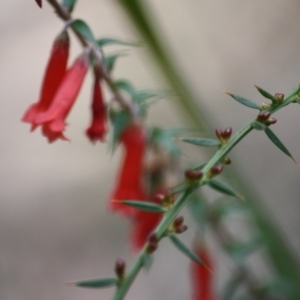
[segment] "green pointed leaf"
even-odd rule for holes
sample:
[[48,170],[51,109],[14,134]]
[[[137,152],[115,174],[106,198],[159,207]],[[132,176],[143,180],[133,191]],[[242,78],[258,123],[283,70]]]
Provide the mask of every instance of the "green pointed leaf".
[[123,201],[118,201],[121,203],[137,209],[148,212],[155,213],[159,213],[166,212],[166,209],[161,205],[155,203],[144,201],[129,200],[125,200]]
[[119,57],[124,56],[125,56],[128,54],[124,52],[118,52],[120,53],[116,53],[109,55],[105,56],[104,61],[107,68],[109,72],[112,72],[115,66],[116,61]]
[[226,95],[227,94],[240,103],[248,107],[255,109],[261,110],[262,108],[261,106],[254,102],[250,100],[240,96],[234,94],[228,93],[226,91]]
[[206,181],[206,184],[213,189],[219,192],[230,196],[235,197],[241,200],[243,200],[243,198],[242,196],[238,194],[233,190],[225,184],[221,182],[214,180],[211,179],[211,180]]
[[101,278],[97,279],[92,279],[80,281],[72,283],[70,283],[79,287],[92,288],[105,288],[109,287],[114,286],[117,284],[118,280],[115,278]]
[[295,161],[293,157],[289,151],[279,139],[273,132],[272,130],[267,127],[265,129],[266,136],[267,135],[272,142],[283,152],[288,156],[294,160]]
[[300,93],[300,84],[292,90],[284,99],[284,101],[289,99],[290,98]]
[[106,37],[105,37],[97,40],[97,44],[100,48],[104,46],[111,45],[117,45],[132,46],[139,47],[143,46],[143,44],[139,42],[136,42],[126,41],[114,38]]
[[68,9],[69,12],[72,12],[77,1],[78,0],[63,0],[62,2],[62,6],[63,6]]
[[299,105],[300,103],[300,98],[296,99],[296,101]]
[[254,129],[259,130],[264,130],[268,127],[266,125],[260,122],[256,121],[253,121],[255,122],[251,122],[253,123],[251,124]]
[[124,90],[126,92],[131,96],[134,97],[136,95],[136,91],[133,86],[129,81],[125,80],[117,80],[119,81],[115,81],[114,86],[118,89]]
[[262,96],[266,98],[271,100],[272,102],[276,101],[275,97],[271,94],[259,87],[255,85],[256,88]]
[[195,145],[200,146],[212,147],[219,146],[220,144],[220,142],[218,140],[205,138],[196,138],[189,137],[185,138],[178,138],[178,140]]
[[87,24],[83,21],[79,19],[78,19],[74,21],[73,21],[70,26],[77,32],[81,35],[87,40],[92,43],[96,43],[96,41],[92,32]]
[[179,250],[185,255],[191,259],[192,260],[203,265],[205,265],[205,263],[191,250],[184,244],[178,239],[176,235],[173,234],[169,236],[169,237],[173,243],[177,248]]
[[142,257],[142,259],[143,267],[147,270],[149,270],[153,262],[153,257],[147,253],[144,253]]

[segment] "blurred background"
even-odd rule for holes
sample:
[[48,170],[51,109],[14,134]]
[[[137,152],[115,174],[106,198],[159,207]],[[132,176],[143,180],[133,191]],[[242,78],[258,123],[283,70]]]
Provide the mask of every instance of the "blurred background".
[[[129,221],[107,213],[107,200],[114,185],[120,155],[119,151],[112,157],[106,144],[92,145],[83,133],[89,124],[89,110],[91,87],[91,74],[87,77],[77,102],[68,119],[67,135],[72,142],[58,141],[50,145],[37,129],[35,133],[29,133],[29,125],[20,121],[25,109],[38,99],[42,78],[53,40],[63,26],[45,0],[42,11],[33,1],[10,0],[0,2],[0,33],[1,37],[0,74],[0,87],[2,102],[0,113],[0,147],[1,151],[0,200],[0,299],[11,299],[50,300],[111,299],[114,289],[100,290],[88,290],[66,286],[65,282],[81,279],[113,275],[113,268],[116,257],[123,256],[129,263],[135,259],[127,242],[130,226]],[[219,128],[230,126],[236,131],[255,116],[253,111],[238,104],[220,91],[225,90],[260,102],[264,101],[254,87],[254,83],[272,93],[279,92],[287,93],[300,82],[299,0],[208,1],[188,0],[184,1],[164,0],[147,1],[154,11],[165,41],[172,49],[173,57],[193,90],[205,104],[211,120]],[[299,167],[283,154],[260,132],[254,132],[232,152],[231,157],[243,178],[259,193],[262,204],[275,220],[295,256],[300,260],[299,177]],[[142,272],[129,293],[128,299],[191,299],[188,269],[189,261],[164,241],[157,253],[150,273]],[[116,1],[106,0],[79,0],[73,16],[86,20],[97,37],[108,36],[132,40],[139,40]],[[127,78],[138,88],[165,88],[165,83],[153,60],[149,59],[147,48],[130,49],[129,55],[119,61],[115,70],[115,78]],[[278,123],[272,128],[292,153],[296,160],[300,161],[299,106],[292,105],[277,114]],[[149,124],[167,127],[186,127],[185,121],[170,100],[164,100],[154,105],[149,116]],[[72,38],[71,62],[81,51],[77,41]],[[192,230],[186,233],[184,239],[189,241],[193,234]]]

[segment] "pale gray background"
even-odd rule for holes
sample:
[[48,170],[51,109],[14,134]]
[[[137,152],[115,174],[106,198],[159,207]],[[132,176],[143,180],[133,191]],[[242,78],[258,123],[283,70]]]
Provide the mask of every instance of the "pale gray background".
[[[132,262],[133,257],[127,244],[129,222],[107,213],[106,202],[113,185],[120,154],[118,153],[112,159],[105,144],[92,146],[83,134],[89,122],[89,113],[87,109],[90,100],[91,76],[87,78],[77,103],[68,120],[70,124],[66,133],[73,142],[59,142],[49,145],[39,132],[29,133],[29,126],[19,121],[27,106],[37,100],[45,66],[53,40],[62,26],[45,1],[43,9],[39,9],[33,1],[1,0],[0,5],[0,33],[1,37],[0,64],[0,91],[1,95],[0,124],[1,173],[0,178],[0,298],[4,300],[101,299],[110,299],[114,289],[94,291],[69,287],[62,283],[77,279],[111,275],[115,257],[122,255]],[[174,56],[190,84],[205,101],[218,126],[223,127],[231,125],[235,131],[255,115],[252,110],[237,105],[234,101],[222,94],[223,89],[263,102],[252,84],[256,84],[272,92],[287,92],[300,82],[300,5],[298,0],[225,0],[185,0],[148,0],[153,6],[168,39],[174,50]],[[260,191],[261,199],[266,207],[272,213],[298,258],[300,249],[299,228],[299,167],[277,149],[262,134],[255,132],[233,151],[231,158],[251,182],[252,186]],[[141,274],[127,298],[133,300],[190,299],[190,290],[187,270],[188,261],[164,242],[161,246],[150,274]],[[106,35],[135,39],[127,20],[113,0],[80,0],[74,15],[87,20],[97,37]],[[134,49],[128,57],[119,62],[115,76],[129,78],[138,88],[165,87],[152,61],[148,62],[146,49]],[[300,125],[299,120],[300,106],[294,105],[277,114],[279,121],[273,129],[300,162]],[[177,115],[170,102],[164,101],[153,107],[149,123],[172,127],[184,126],[183,120]],[[77,41],[72,39],[72,59],[81,51]]]

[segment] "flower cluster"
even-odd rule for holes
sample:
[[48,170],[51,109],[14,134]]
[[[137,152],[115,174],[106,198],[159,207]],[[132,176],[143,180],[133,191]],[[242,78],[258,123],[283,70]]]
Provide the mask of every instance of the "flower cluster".
[[[67,66],[69,51],[69,38],[67,32],[63,31],[54,42],[42,85],[39,101],[30,106],[22,118],[23,121],[31,124],[31,131],[35,130],[38,126],[42,126],[42,133],[48,140],[51,143],[59,139],[68,140],[64,133],[66,125],[66,119],[81,89],[84,79],[89,67],[90,50],[86,49],[74,62],[68,69]],[[103,99],[100,83],[101,78],[97,72],[95,72],[95,80],[93,93],[92,114],[93,118],[91,127],[87,131],[87,135],[92,142],[98,140],[102,141],[106,131],[106,108]]]

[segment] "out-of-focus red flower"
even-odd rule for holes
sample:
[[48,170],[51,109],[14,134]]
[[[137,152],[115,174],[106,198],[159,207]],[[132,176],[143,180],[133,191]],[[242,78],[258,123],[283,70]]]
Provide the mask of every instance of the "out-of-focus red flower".
[[191,273],[193,289],[193,293],[192,300],[217,300],[213,292],[212,283],[212,272],[209,270],[213,270],[211,258],[207,250],[206,246],[202,243],[197,242],[194,248],[194,252],[201,258],[205,265],[200,264],[192,261],[191,269]]
[[86,131],[86,133],[89,138],[92,142],[96,142],[98,140],[103,142],[104,138],[106,131],[106,122],[107,118],[106,111],[106,106],[104,102],[103,95],[100,82],[102,78],[98,75],[96,71],[95,72],[94,78],[93,95],[93,99],[91,108],[92,110],[92,122],[90,126]]
[[89,65],[89,61],[87,53],[84,53],[76,59],[72,66],[68,69],[61,83],[49,108],[45,113],[41,114],[36,117],[35,122],[43,125],[43,134],[47,137],[49,142],[53,142],[58,139],[69,140],[64,136],[63,132],[65,129],[65,120],[69,113],[71,108],[74,103],[79,92],[86,74]]
[[44,77],[40,94],[40,98],[38,102],[30,106],[25,113],[22,119],[22,121],[32,124],[31,131],[33,131],[38,125],[35,120],[39,114],[46,112],[48,108],[49,108],[57,90],[61,83],[66,71],[68,58],[69,54],[69,37],[66,31],[65,31],[55,39],[52,49],[51,53],[50,58],[47,65]]
[[126,216],[135,216],[138,210],[136,209],[118,202],[121,200],[146,200],[146,194],[143,183],[143,161],[147,143],[147,135],[144,127],[139,124],[132,124],[125,128],[120,137],[120,141],[124,148],[125,153],[122,165],[120,170],[116,187],[110,198],[109,204],[109,208],[115,211],[117,211]]
[[[139,250],[143,247],[149,236],[156,227],[161,220],[164,214],[160,213],[152,213],[139,210],[138,210],[133,220],[131,235],[131,243],[135,251]],[[155,196],[158,194],[162,194],[163,192],[162,191],[158,191],[152,198],[150,202],[161,204],[157,197]]]

